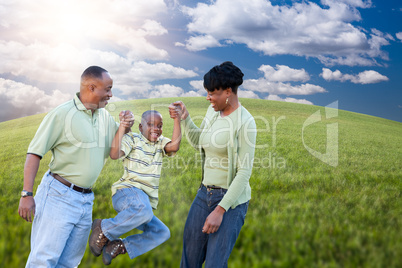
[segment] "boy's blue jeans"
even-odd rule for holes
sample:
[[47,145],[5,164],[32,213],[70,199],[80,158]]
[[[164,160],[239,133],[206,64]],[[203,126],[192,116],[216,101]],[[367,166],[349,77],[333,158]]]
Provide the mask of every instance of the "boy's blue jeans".
[[113,206],[117,213],[116,217],[102,220],[101,225],[102,231],[109,240],[115,240],[124,234],[136,228],[144,232],[129,236],[123,239],[122,240],[128,253],[130,258],[132,259],[152,249],[161,244],[170,238],[170,232],[167,226],[154,215],[150,203],[148,195],[143,191],[135,187],[118,189],[112,198]]
[[210,234],[203,233],[202,229],[207,217],[217,206],[227,191],[223,189],[213,189],[209,190],[203,185],[199,189],[190,209],[184,229],[183,240],[183,249],[180,268],[201,268],[205,260],[205,268],[227,267],[228,260],[244,222],[248,207],[249,202],[238,205],[235,209],[228,209],[224,214],[222,222],[217,232]]

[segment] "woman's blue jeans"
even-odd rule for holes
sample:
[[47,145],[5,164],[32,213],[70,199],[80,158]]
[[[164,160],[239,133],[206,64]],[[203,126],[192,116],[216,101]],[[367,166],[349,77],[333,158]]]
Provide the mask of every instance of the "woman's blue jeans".
[[102,220],[101,225],[102,231],[109,240],[115,240],[124,234],[134,229],[138,229],[144,232],[129,236],[123,239],[122,240],[128,253],[130,258],[132,259],[152,249],[161,244],[170,238],[170,232],[167,226],[154,215],[148,196],[145,192],[135,187],[118,189],[112,198],[113,206],[117,213],[116,217]]
[[248,207],[248,202],[239,205],[234,209],[230,209],[224,213],[222,222],[217,232],[212,234],[206,234],[202,232],[202,229],[207,217],[217,206],[223,197],[227,190],[223,189],[214,189],[208,190],[203,184],[199,189],[190,209],[184,229],[183,242],[183,250],[180,268],[201,268],[205,260],[205,268],[214,268],[227,267],[228,260],[244,222]]

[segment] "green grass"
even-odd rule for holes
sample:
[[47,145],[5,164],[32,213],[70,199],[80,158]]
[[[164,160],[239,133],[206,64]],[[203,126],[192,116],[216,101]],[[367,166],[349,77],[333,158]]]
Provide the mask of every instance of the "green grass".
[[[337,117],[319,122],[306,128],[304,132],[304,142],[316,151],[325,152],[327,124],[338,123],[339,143],[339,161],[336,167],[329,166],[313,156],[304,148],[302,140],[302,127],[307,118],[318,110],[325,114],[323,107],[263,100],[241,99],[242,104],[255,116],[258,129],[256,160],[250,183],[253,190],[246,221],[229,261],[229,267],[402,267],[402,197],[402,123],[340,110]],[[22,187],[25,156],[29,143],[44,115],[42,114],[0,123],[0,141],[3,145],[0,154],[0,198],[2,210],[0,217],[1,234],[0,239],[0,267],[23,267],[29,253],[30,225],[21,219],[17,213],[20,192]],[[171,229],[171,238],[161,246],[133,260],[126,255],[120,256],[112,262],[113,267],[179,267],[181,252],[183,228],[187,213],[200,182],[201,169],[194,149],[183,139],[181,149],[175,158],[165,159],[160,186],[160,202],[155,214]],[[96,195],[93,213],[94,218],[114,217],[115,213],[111,204],[110,185],[122,175],[122,162],[108,160],[95,186]],[[177,99],[150,99],[113,103],[108,109],[116,116],[121,109],[130,109],[135,113],[138,122],[141,112],[151,108],[161,111],[164,117],[164,135],[171,137],[173,121],[168,117],[167,105]],[[208,106],[204,98],[182,98],[198,125]],[[101,259],[93,257],[87,249],[80,267],[98,267],[103,265]],[[42,159],[35,186],[39,184],[50,160],[50,153]]]

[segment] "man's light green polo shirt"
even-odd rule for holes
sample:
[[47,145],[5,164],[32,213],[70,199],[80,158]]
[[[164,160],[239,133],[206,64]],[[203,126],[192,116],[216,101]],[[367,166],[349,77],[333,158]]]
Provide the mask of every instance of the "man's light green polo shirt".
[[85,188],[92,187],[100,173],[109,154],[112,141],[118,128],[118,125],[113,118],[104,108],[98,109],[92,114],[91,110],[87,110],[79,98],[78,92],[73,99],[57,107],[45,116],[28,148],[28,153],[37,155],[42,157],[50,150],[52,153],[52,157],[49,167],[51,172],[58,174],[72,183]]

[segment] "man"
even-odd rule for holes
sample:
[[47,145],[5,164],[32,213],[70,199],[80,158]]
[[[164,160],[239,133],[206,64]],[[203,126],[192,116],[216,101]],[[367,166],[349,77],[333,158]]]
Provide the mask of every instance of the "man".
[[[109,154],[113,138],[118,128],[117,124],[112,117],[104,108],[112,96],[113,81],[109,73],[103,68],[96,66],[91,66],[84,71],[81,77],[80,92],[75,95],[73,99],[57,107],[46,115],[29,146],[24,169],[24,184],[19,206],[19,215],[28,222],[33,222],[31,236],[31,250],[26,267],[77,267],[83,257],[92,222],[92,210],[94,195],[91,189],[100,173]],[[32,193],[35,179],[41,158],[50,150],[53,156],[49,165],[49,171],[44,175],[34,198]],[[135,119],[130,111],[120,113],[121,124],[129,131]]]

